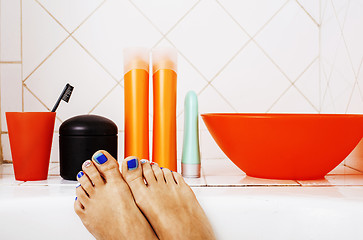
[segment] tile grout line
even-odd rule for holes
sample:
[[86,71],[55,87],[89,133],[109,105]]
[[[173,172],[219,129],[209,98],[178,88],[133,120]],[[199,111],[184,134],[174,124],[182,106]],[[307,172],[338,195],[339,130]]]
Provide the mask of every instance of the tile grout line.
[[166,36],[173,30],[174,30],[177,25],[178,25],[194,8],[202,1],[200,0],[193,5],[175,24],[164,34],[152,20],[147,16],[146,15],[132,0],[129,0],[130,4],[149,22],[162,36],[162,38],[157,41],[152,48],[153,48],[159,44],[162,40],[167,38]]
[[99,10],[99,8],[105,4],[106,0],[105,0],[99,4],[84,20],[69,34],[72,34],[72,36],[74,32],[75,33],[89,18],[94,15],[95,12]]
[[[2,65],[0,65],[0,131],[2,134],[2,120],[3,122],[2,110],[1,106],[2,100],[1,87],[2,83],[1,78],[2,80],[1,73],[2,72],[1,69]],[[2,135],[0,133],[0,167],[3,163],[3,157],[4,159],[3,150]],[[0,22],[1,20],[2,0],[0,0]],[[0,40],[0,61],[2,60],[1,57],[1,44],[2,46],[1,37]],[[0,38],[2,34],[1,24],[0,25]],[[2,174],[3,173],[0,173],[0,177]]]
[[165,36],[165,40],[169,42],[175,49],[177,49],[177,50],[179,54],[180,55],[190,64],[195,71],[199,73],[202,78],[208,83],[209,82],[207,77],[203,76],[205,75],[201,73],[197,67],[195,67],[195,66],[181,51],[176,48],[176,47],[173,42],[166,37]]
[[100,8],[105,1],[100,4],[82,23],[71,33],[54,17],[42,4],[40,4],[38,0],[35,1],[47,12],[47,14],[62,28],[63,28],[64,31],[69,34],[51,53],[30,73],[23,81],[24,82],[43,64],[63,43],[71,36],[74,38],[72,35],[74,32],[76,30],[92,15],[94,14],[96,10]]
[[22,83],[23,83],[23,23],[23,10],[22,12],[23,4],[22,6],[23,0],[20,0],[20,45],[21,63],[21,79],[20,83],[22,87],[22,92],[21,96],[22,96],[21,100],[22,104],[22,112],[26,111],[25,110],[24,95],[24,87]]
[[300,0],[295,0],[295,1],[306,14],[314,23],[315,24],[319,27],[319,23],[314,19],[316,18],[313,18],[309,12],[303,7],[299,1]]
[[322,44],[321,40],[322,28],[321,26],[322,22],[322,0],[319,0],[319,22],[318,35],[318,39],[319,57],[318,55],[319,59],[319,113],[321,113],[322,107],[322,93],[321,95],[322,90],[321,71],[321,58]]
[[116,82],[118,82],[117,78],[116,78],[99,62],[75,37],[74,35],[73,37],[73,33],[77,30],[101,7],[106,1],[107,0],[105,0],[92,11],[72,32],[70,32],[62,25],[60,21],[51,14],[38,0],[34,0],[48,13],[48,15],[56,21],[72,38],[72,39],[76,41],[83,50],[93,59],[103,68],[105,72],[109,74]]
[[[323,18],[325,18],[325,15],[328,4],[328,1],[325,1],[325,6],[323,6],[325,7],[321,6],[320,11],[320,24],[321,26],[323,22]],[[321,1],[323,0],[320,0],[320,6],[322,2]]]
[[35,2],[37,2],[40,7],[52,18],[53,18],[53,19],[57,24],[58,22],[58,25],[62,27],[68,34],[72,34],[60,23],[60,21],[53,16],[38,0],[35,0]]
[[270,25],[270,23],[282,10],[290,1],[291,0],[287,0],[275,13],[261,28],[257,31],[253,37],[254,39],[269,23]]
[[[226,63],[208,83],[198,94],[198,97],[210,84],[214,88],[219,95],[225,100],[227,104],[231,106],[231,107],[234,111],[238,112],[232,104],[218,91],[217,91],[215,87],[211,84],[215,79],[230,63],[248,44],[252,41],[260,48],[261,48],[254,39],[254,37],[266,27],[272,20],[286,5],[289,1],[290,0],[287,0],[273,15],[255,34],[253,37],[243,28],[240,24],[225,8],[218,0],[217,2],[222,9],[239,27],[250,39],[242,46],[240,50],[238,50],[236,54]],[[268,55],[263,51],[265,53],[266,57]]]
[[[54,49],[53,50],[49,55],[45,57],[41,63],[24,79],[22,76],[23,82],[23,83],[41,66],[58,48],[71,36],[69,35]],[[65,32],[69,34],[69,32],[65,29],[63,25],[60,24],[58,20],[51,15],[47,9],[45,9],[43,5],[38,2],[40,1],[36,0],[34,1],[47,13],[49,14],[52,19],[62,27]]]
[[113,90],[117,88],[116,87],[120,84],[118,83],[116,83],[106,94],[102,99],[101,97],[101,100],[90,110],[88,114],[92,113],[103,101],[103,100],[109,96]]
[[346,108],[345,109],[345,114],[347,113],[351,102],[352,97],[358,81],[357,77],[357,73],[355,71],[349,50],[343,33],[346,20],[348,13],[350,2],[349,0],[348,4],[344,18],[343,25],[342,27],[339,22],[336,9],[333,2],[331,0],[331,2],[333,9],[335,18],[338,24],[340,30],[341,38],[343,41],[345,49],[345,51],[348,57],[352,71],[355,77],[353,85]]
[[46,13],[58,23],[69,35],[73,40],[77,42],[80,47],[99,65],[111,78],[117,82],[118,82],[117,78],[115,77],[94,57],[73,35],[74,32],[80,28],[82,24],[86,22],[105,2],[105,0],[88,15],[72,32],[69,32],[60,22],[60,21],[51,14],[38,0],[35,1],[43,8]]
[[129,3],[144,17],[162,36],[164,36],[163,32],[146,16],[144,12],[139,9],[132,0],[128,0]]
[[359,170],[348,165],[344,164],[344,166],[353,170],[360,172],[362,175],[363,173],[363,171]]
[[252,40],[265,55],[275,66],[286,78],[292,85],[293,83],[293,82],[282,69],[267,53],[253,38]]
[[293,84],[294,84],[299,81],[299,80],[311,67],[319,58],[319,56],[316,56],[305,68],[297,77],[293,82]]
[[313,59],[313,60],[303,71],[295,80],[293,83],[293,85],[295,88],[305,99],[318,113],[319,111],[319,109],[311,102],[309,98],[307,98],[303,92],[294,84],[299,81],[299,80],[311,67],[319,58],[319,56],[318,56]]
[[292,86],[300,93],[300,94],[313,108],[315,111],[319,113],[319,109],[311,102],[309,98],[307,98],[301,90],[295,85]]
[[293,87],[293,86],[292,84],[288,86],[281,94],[272,104],[267,110],[266,113],[270,112],[272,109],[279,101],[289,90],[289,89]]
[[[348,46],[345,39],[343,31],[344,31],[344,27],[341,26],[339,21],[338,18],[335,6],[334,5],[331,1],[334,12],[334,15],[338,23],[338,24],[340,31],[341,37],[343,41],[345,48],[346,53],[348,56],[348,60],[349,58],[350,65],[355,76],[356,77],[357,75],[354,69],[353,64],[350,53],[348,47]],[[344,19],[344,25],[348,14],[349,5],[348,5]]]
[[67,39],[70,39],[68,38],[72,35],[68,35],[53,51],[44,59],[42,61],[27,77],[23,80],[23,82],[27,81],[30,76],[38,69],[40,68],[38,67],[41,67],[44,63],[45,62],[55,53],[53,52],[57,52],[55,51],[60,48]]
[[228,66],[242,51],[252,42],[252,38],[251,38],[243,44],[240,49],[236,51],[236,52],[221,68],[211,79],[208,83],[210,84],[225,70]]
[[[330,65],[330,63],[328,63],[332,69],[331,70],[328,76],[325,70],[325,68],[322,64],[322,70],[326,79],[326,86],[322,99],[323,103],[325,98],[326,100],[326,95],[328,92],[331,99],[334,110],[335,112],[335,103],[334,103],[332,94],[329,87],[330,80],[333,73],[333,69],[335,66],[335,62],[336,60],[337,50],[334,56],[334,61],[333,65]],[[323,58],[321,58],[321,61],[325,59]],[[326,60],[325,61],[326,63]]]
[[[23,87],[27,89],[31,95],[32,95],[47,109],[50,113],[51,109],[49,109],[45,103],[37,96],[36,95],[36,94],[29,89],[25,83],[23,83]],[[64,122],[58,117],[60,116],[56,116],[56,117],[59,121]]]
[[[198,0],[182,17],[164,34],[163,33],[163,37],[157,44],[163,40],[163,39],[167,38],[167,35],[175,29],[186,16],[190,14],[190,13],[201,1],[202,0]],[[140,12],[141,10],[137,7]]]
[[43,106],[49,111],[51,111],[43,101],[37,97],[35,93],[34,93],[29,89],[25,83],[23,83],[23,87],[29,91]]
[[211,84],[213,83],[209,83],[210,86],[216,91],[218,95],[220,95],[221,98],[229,105],[230,105],[231,108],[236,112],[238,112],[238,110],[226,99],[224,95],[219,92],[216,87],[213,87],[215,86]]
[[[324,94],[322,98],[322,106],[324,102],[324,101],[326,98],[326,97],[327,92],[330,97],[331,101],[331,102],[333,106],[335,112],[335,103],[334,103],[331,91],[329,87],[329,83],[327,73],[326,73],[324,65],[322,65],[322,69],[321,67],[323,73],[324,73],[325,78],[327,81],[326,86],[326,90],[325,88]],[[324,60],[322,57],[321,60]],[[329,104],[328,106],[330,106]]]
[[20,64],[23,62],[21,61],[0,61],[0,64]]
[[[60,43],[60,45],[55,49],[53,51],[33,72],[27,77],[28,79],[40,66],[59,48],[70,36],[76,42],[77,42],[80,47],[99,65],[116,83],[120,83],[119,82],[102,64],[84,47],[72,34],[94,14],[106,1],[104,1],[95,8],[72,32],[69,32],[60,22],[60,21],[53,16],[38,0],[36,0],[36,1],[50,17],[54,19],[58,24],[60,26],[68,33],[68,37]],[[103,98],[102,98],[101,102],[97,103],[91,110],[92,111],[104,100],[107,95]],[[32,92],[31,92],[29,88],[27,88],[36,98],[39,101],[45,106],[47,106]],[[59,121],[64,122],[58,117],[57,117]],[[23,81],[25,82],[26,79]]]
[[[261,49],[265,56],[267,56],[270,60],[276,67],[278,66],[278,68],[283,74],[289,80],[292,85],[293,83],[281,68],[273,61],[271,57],[267,55],[267,54],[260,45],[256,42],[254,38],[275,18],[282,9],[286,6],[289,1],[290,0],[287,0],[273,15],[255,34],[254,36],[251,36],[229,12],[225,9],[223,5],[221,5],[218,0],[217,2],[220,6],[225,12],[240,28],[246,35],[250,38],[240,50],[234,55],[210,81],[209,84],[211,84],[214,79],[223,71],[238,54],[252,41]],[[236,112],[238,112],[228,100],[227,102]],[[226,100],[224,97],[222,99]],[[219,91],[217,91],[220,95]]]
[[78,40],[79,39],[77,39],[72,35],[70,35],[73,40],[90,56],[106,73],[117,83],[119,83],[119,82],[116,77],[112,75],[106,67],[97,60],[97,58],[92,55]]
[[[359,81],[357,81],[357,85],[360,96],[361,97],[361,101],[363,101],[363,96],[362,91],[360,87]],[[359,78],[363,62],[363,56],[361,59],[360,65],[358,69],[358,73],[356,74],[358,74],[357,79]]]
[[250,39],[249,41],[250,41],[252,37],[240,24],[232,15],[218,0],[216,0],[216,2],[219,6],[233,21],[234,23],[235,21],[235,25],[236,23],[239,27]]
[[344,30],[346,21],[347,19],[349,9],[351,1],[351,0],[348,1],[348,2],[346,11],[342,25],[342,29]]
[[[162,40],[166,40],[170,44],[178,51],[179,55],[181,55],[192,67],[196,72],[200,74],[200,75],[207,83],[205,87],[203,88],[204,90],[207,85],[208,87],[209,80],[200,72],[198,68],[193,65],[190,61],[175,45],[167,36],[170,32],[176,28],[179,23],[202,1],[200,0],[193,5],[174,25],[164,34],[160,29],[158,29],[156,25],[146,16],[142,10],[140,10],[138,6],[134,4],[131,0],[128,1],[145,17],[143,18],[145,18],[157,29],[162,36],[162,38],[156,42],[152,48],[155,48]],[[183,113],[183,109],[178,115],[178,116],[182,114]]]
[[[130,0],[129,0],[136,9],[153,25],[159,32],[163,37],[158,41],[156,43],[153,47],[153,48],[157,46],[161,41],[165,39],[170,44],[178,51],[179,55],[181,55],[192,67],[207,83],[202,90],[204,90],[209,84],[209,82],[207,78],[200,72],[198,68],[194,66],[194,64],[190,62],[190,61],[175,45],[167,36],[171,31],[175,29],[175,28],[201,1],[202,0],[200,0],[193,5],[174,25],[164,34],[161,30],[159,30],[151,20]],[[180,113],[178,113],[177,117],[181,115],[184,111],[182,109]],[[199,95],[201,92],[200,90]]]
[[323,99],[325,99],[326,94],[328,91],[328,89],[330,93],[330,89],[329,84],[331,80],[335,66],[337,58],[339,46],[339,43],[338,43],[335,50],[333,62],[332,64],[329,64],[331,68],[329,74],[329,76],[326,76],[326,80],[327,80],[326,84],[326,88],[323,95]]

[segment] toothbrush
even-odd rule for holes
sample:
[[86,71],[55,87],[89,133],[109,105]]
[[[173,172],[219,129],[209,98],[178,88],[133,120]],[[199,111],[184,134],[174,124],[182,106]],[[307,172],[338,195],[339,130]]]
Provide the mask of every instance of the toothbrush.
[[62,100],[68,103],[71,95],[74,88],[73,86],[72,86],[68,83],[67,83],[60,96],[54,106],[52,110],[51,111],[51,112],[55,112],[57,109],[59,105],[61,100]]

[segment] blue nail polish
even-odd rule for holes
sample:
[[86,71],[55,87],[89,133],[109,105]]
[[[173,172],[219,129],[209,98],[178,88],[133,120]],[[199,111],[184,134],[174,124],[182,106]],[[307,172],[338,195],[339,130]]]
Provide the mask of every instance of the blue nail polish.
[[160,169],[163,169],[163,167],[160,167]]
[[94,160],[99,164],[103,164],[108,160],[106,156],[102,153],[98,153],[95,157],[94,155]]
[[79,184],[75,187],[77,188],[81,186],[81,184]]
[[75,199],[76,202],[77,198],[77,196]]
[[128,170],[133,170],[137,168],[138,166],[138,161],[135,157],[134,159],[128,160],[127,163]]
[[77,175],[78,178],[81,178],[84,174],[81,170]]

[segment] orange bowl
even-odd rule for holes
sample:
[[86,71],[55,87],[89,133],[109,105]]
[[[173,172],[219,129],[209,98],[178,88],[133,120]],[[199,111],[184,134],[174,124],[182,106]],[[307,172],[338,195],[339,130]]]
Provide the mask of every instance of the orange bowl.
[[363,137],[363,115],[329,114],[243,114],[227,113],[225,114],[202,114],[203,119],[210,133],[223,152],[243,171],[249,176],[273,179],[286,179],[297,180],[318,179],[323,177],[345,159]]

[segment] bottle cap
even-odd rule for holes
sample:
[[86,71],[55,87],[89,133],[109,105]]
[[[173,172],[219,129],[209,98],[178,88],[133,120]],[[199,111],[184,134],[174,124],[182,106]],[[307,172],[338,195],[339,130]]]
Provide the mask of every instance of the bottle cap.
[[131,70],[134,69],[143,69],[149,72],[149,53],[148,49],[139,47],[135,47],[131,48],[132,47],[128,48],[125,48],[123,52],[124,56],[124,72],[125,74]]

